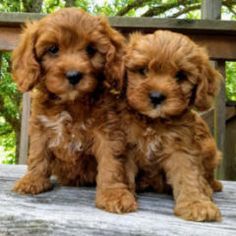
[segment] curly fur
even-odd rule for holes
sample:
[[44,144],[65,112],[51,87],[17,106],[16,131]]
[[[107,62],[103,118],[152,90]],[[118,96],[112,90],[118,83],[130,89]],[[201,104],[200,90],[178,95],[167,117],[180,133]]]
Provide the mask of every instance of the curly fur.
[[[19,89],[23,92],[32,90],[32,100],[30,124],[30,147],[28,161],[28,173],[15,184],[14,191],[25,194],[37,194],[51,189],[50,175],[56,175],[59,182],[64,185],[76,185],[76,186],[97,184],[96,202],[97,206],[108,211],[120,213],[136,210],[137,205],[133,194],[129,188],[123,162],[123,152],[126,141],[124,133],[119,126],[119,119],[116,113],[116,98],[110,91],[122,79],[124,71],[122,58],[123,54],[124,40],[122,35],[110,27],[106,19],[102,17],[92,16],[78,9],[72,8],[57,11],[56,13],[47,16],[37,22],[27,23],[23,31],[18,47],[14,50],[12,59],[13,77],[17,84]],[[79,81],[71,85],[66,74],[70,71],[77,71],[82,75]]]
[[[192,110],[193,108],[203,111],[210,107],[218,89],[221,76],[210,64],[205,50],[198,46],[184,35],[167,31],[157,31],[152,34],[144,35],[136,33],[130,36],[125,58],[125,64],[127,71],[126,91],[127,107],[123,107],[123,126],[127,134],[128,147],[127,152],[132,164],[128,163],[129,180],[134,186],[136,177],[136,190],[143,190],[151,188],[159,192],[173,191],[175,202],[175,214],[187,220],[202,221],[211,221],[220,220],[221,216],[219,209],[212,201],[212,191],[221,191],[222,187],[221,183],[214,179],[214,170],[218,165],[221,155],[217,148],[206,124],[198,114]],[[162,98],[156,102],[152,100],[153,94]]]

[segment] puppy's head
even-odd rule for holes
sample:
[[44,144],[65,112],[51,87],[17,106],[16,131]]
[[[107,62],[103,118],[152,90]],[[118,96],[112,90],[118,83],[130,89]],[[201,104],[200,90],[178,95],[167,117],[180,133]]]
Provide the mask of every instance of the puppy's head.
[[73,8],[58,11],[36,22],[26,24],[18,46],[13,52],[12,65],[13,78],[17,82],[19,89],[23,92],[28,91],[39,84],[44,86],[51,93],[57,96],[63,100],[73,100],[84,96],[91,93],[95,90],[99,83],[103,83],[112,86],[116,82],[122,79],[123,73],[122,62],[123,48],[124,38],[116,31],[112,29],[104,18],[100,17],[92,16],[80,10]]
[[206,110],[211,106],[213,99],[217,92],[221,76],[210,64],[206,52],[187,37],[181,34],[165,31],[156,31],[155,33],[147,35],[142,35],[138,33],[131,35],[127,49],[125,60],[125,64],[128,72],[127,75],[128,79],[127,84],[127,97],[129,104],[139,112],[152,118],[162,117],[163,118],[179,115],[184,111],[192,107],[202,110]]

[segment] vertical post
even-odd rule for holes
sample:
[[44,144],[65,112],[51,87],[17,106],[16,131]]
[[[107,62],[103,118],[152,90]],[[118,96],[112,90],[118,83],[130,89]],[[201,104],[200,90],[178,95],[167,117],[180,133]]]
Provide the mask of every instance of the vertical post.
[[26,164],[28,153],[28,147],[29,137],[28,133],[29,127],[30,107],[30,98],[29,93],[24,93],[23,96],[23,105],[21,119],[21,128],[20,141],[19,160],[19,164]]
[[[225,143],[224,145],[225,137],[225,132],[226,128],[225,121],[226,114],[225,101],[225,81],[222,81],[221,83],[219,95],[217,97],[215,101],[214,118],[214,134],[217,144],[218,147],[222,152],[224,155]],[[222,0],[203,0],[202,3],[202,10],[201,8],[202,17],[200,18],[205,19],[220,20],[221,18],[221,12]],[[220,71],[220,72],[225,78],[225,61],[218,61],[214,63],[216,68]],[[225,156],[221,165],[220,170],[218,170],[218,176],[220,176],[220,178],[224,178],[226,170],[226,166],[225,164],[226,158]]]
[[201,18],[203,19],[220,20],[221,18],[221,12],[222,0],[202,0],[201,13]]
[[[218,177],[225,179],[227,175],[226,173],[228,172],[227,167],[230,164],[226,165],[227,161],[228,162],[225,150],[225,146],[226,128],[226,115],[225,96],[226,98],[225,89],[225,80],[223,80],[222,79],[219,93],[215,101],[214,118],[214,133],[218,148],[222,151],[223,155],[223,159],[221,163],[221,165],[217,173]],[[216,63],[216,67],[221,74],[222,74],[224,78],[226,77],[225,70],[225,61],[217,61]]]

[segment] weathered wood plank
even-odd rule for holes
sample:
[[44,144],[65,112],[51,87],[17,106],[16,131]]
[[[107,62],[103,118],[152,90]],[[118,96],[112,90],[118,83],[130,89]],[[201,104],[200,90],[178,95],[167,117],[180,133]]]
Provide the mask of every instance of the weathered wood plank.
[[[145,17],[123,17],[118,16],[114,17],[107,17],[112,25],[117,28],[121,28],[128,32],[131,28],[135,28],[145,30],[160,28],[161,29],[175,29],[187,31],[192,32],[190,31],[195,31],[204,32],[208,34],[211,34],[215,32],[219,32],[222,34],[236,34],[236,21],[226,21],[206,20],[202,21],[202,20],[178,19],[161,19]],[[45,16],[45,14],[31,13],[0,13],[0,25],[8,26],[11,27],[18,26],[28,20],[37,20]]]
[[20,140],[19,159],[19,164],[25,164],[27,160],[28,155],[29,137],[28,133],[29,127],[30,110],[30,106],[31,106],[29,93],[24,93],[23,96],[23,103],[21,117],[21,133]]
[[14,27],[16,26],[18,27],[26,21],[38,20],[39,19],[46,15],[45,14],[35,13],[23,13],[15,12],[13,13],[0,13],[0,26]]
[[94,204],[95,192],[95,188],[82,188],[62,187],[56,186],[52,191],[34,196],[21,196],[10,191],[14,181],[21,176],[22,176],[25,170],[25,166],[18,166],[0,165],[0,233],[1,236],[12,235],[23,235],[21,236],[36,235],[40,236],[57,235],[70,236],[77,235],[81,236],[96,235],[104,235],[113,236],[120,235],[124,236],[133,235],[145,236],[162,235],[186,235],[231,236],[236,234],[236,227],[235,223],[236,215],[236,207],[235,203],[236,197],[236,182],[224,182],[224,192],[214,194],[214,199],[221,209],[223,216],[223,221],[219,223],[200,223],[184,221],[174,216],[172,211],[173,205],[173,200],[171,196],[151,193],[138,194],[139,209],[137,212],[123,215],[118,215],[105,212],[96,208]]
[[21,29],[16,27],[12,28],[2,27],[0,27],[0,51],[10,51],[14,49],[17,44],[17,43]]
[[211,35],[197,34],[199,35],[193,34],[189,34],[187,35],[191,38],[198,44],[205,47],[207,50],[211,59],[214,60],[223,60],[232,61],[236,60],[236,44],[231,42],[233,41],[231,40],[236,40],[236,36],[235,38],[231,36],[227,35],[220,35],[220,33],[216,35]]
[[224,162],[224,167],[226,170],[224,177],[224,179],[229,180],[236,180],[236,117],[234,117],[227,121],[226,131],[225,142],[225,155],[227,158],[226,162]]
[[217,20],[221,19],[221,14],[222,0],[203,0],[202,3],[201,7],[202,19],[212,19],[210,20],[217,19]]
[[236,116],[236,106],[226,106],[226,120],[230,120],[232,118]]
[[[225,151],[225,143],[226,123],[226,113],[225,100],[226,96],[225,87],[225,79],[221,81],[220,91],[217,97],[216,96],[215,104],[214,125],[214,134],[218,148],[222,151],[223,155],[223,159],[218,173],[220,177],[224,179],[227,172],[226,163],[230,160],[227,160],[228,157],[226,156]],[[216,63],[216,67],[220,72],[224,78],[226,77],[225,70],[225,61],[219,61]]]
[[[221,84],[220,91],[215,101],[214,120],[214,134],[216,141],[218,147],[224,155],[225,145],[225,119],[225,81],[222,81]],[[202,2],[201,17],[202,19],[219,20],[221,19],[221,11],[222,1],[220,0],[203,0]],[[220,71],[224,78],[225,78],[225,62],[223,59],[222,61],[218,61],[214,63],[216,68]],[[224,157],[220,167],[217,174],[223,178],[224,178],[226,170],[225,167],[225,162],[227,161],[225,155],[224,156]],[[218,46],[214,44],[213,47],[218,47]]]
[[208,111],[202,112],[200,113],[203,119],[204,119],[208,126],[210,130],[212,135],[214,134],[214,108],[209,109]]

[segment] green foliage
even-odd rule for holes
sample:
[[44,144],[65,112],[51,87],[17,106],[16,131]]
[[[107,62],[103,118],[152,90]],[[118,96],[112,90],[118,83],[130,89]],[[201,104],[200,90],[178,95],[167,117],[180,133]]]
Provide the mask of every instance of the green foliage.
[[12,81],[10,71],[9,61],[10,61],[10,53],[5,53],[1,55],[1,59],[0,82],[0,141],[1,157],[0,162],[14,163],[16,158],[15,157],[15,150],[16,152],[15,143],[15,131],[19,125],[20,115],[20,104],[21,96],[19,92],[17,91],[16,86]]
[[16,84],[12,82],[12,78],[11,77],[9,61],[10,61],[10,53],[4,53],[2,56],[2,67],[0,71],[0,96],[4,98],[4,107],[6,107],[7,108],[2,111],[3,112],[5,116],[19,119],[20,114],[19,113],[19,101],[21,97],[20,93],[17,91]]
[[[128,4],[129,4],[134,1],[130,0],[115,0],[111,1],[111,0],[109,1],[104,1],[104,3],[102,4],[94,4],[94,7],[93,12],[96,14],[98,14],[106,16],[114,16],[122,9]],[[132,9],[132,10],[125,15],[129,16],[136,16],[136,14],[135,10]]]
[[0,12],[20,12],[22,9],[22,5],[18,0],[6,1],[4,1],[4,0],[0,2]]
[[15,134],[10,126],[5,121],[2,116],[1,118],[0,116],[0,154],[1,152],[0,159],[0,163],[7,164],[13,164],[16,162],[15,153]]
[[65,4],[64,1],[56,0],[45,0],[43,6],[43,12],[46,13],[51,13],[58,9],[63,8]]
[[226,94],[228,99],[231,100],[236,101],[236,62],[227,62],[226,65]]

